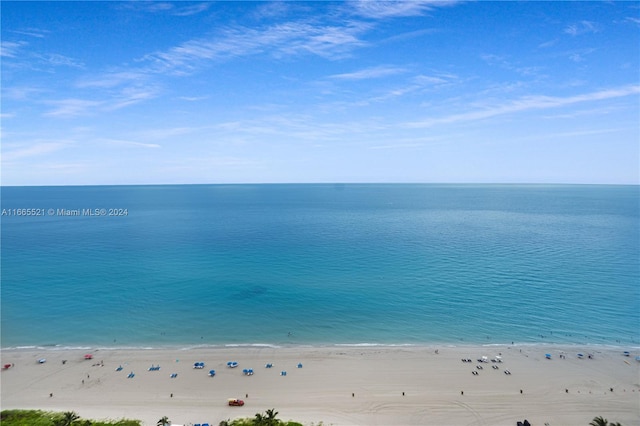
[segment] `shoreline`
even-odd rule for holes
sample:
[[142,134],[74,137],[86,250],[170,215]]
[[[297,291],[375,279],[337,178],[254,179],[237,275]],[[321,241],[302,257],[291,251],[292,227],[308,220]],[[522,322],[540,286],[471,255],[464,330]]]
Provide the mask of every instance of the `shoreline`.
[[606,343],[559,343],[537,342],[487,343],[454,343],[450,342],[428,343],[372,343],[363,342],[359,343],[292,343],[288,344],[268,343],[184,344],[132,346],[98,345],[32,345],[0,347],[0,352],[29,351],[71,351],[78,350],[89,351],[93,350],[114,351],[129,351],[178,350],[187,351],[194,350],[250,348],[294,349],[298,348],[305,349],[322,348],[326,349],[335,348],[412,348],[421,349],[483,347],[504,347],[533,348],[538,347],[563,349],[598,348],[609,351],[640,351],[640,344],[634,343],[627,345],[619,343],[614,344]]
[[[452,346],[431,344],[416,346],[255,346],[229,346],[181,348],[1,349],[2,364],[13,363],[13,367],[2,371],[1,409],[36,409],[77,412],[82,418],[103,419],[129,418],[142,420],[144,425],[155,425],[159,418],[166,415],[176,424],[203,423],[218,424],[221,420],[248,417],[272,408],[279,412],[279,419],[326,425],[440,425],[511,425],[526,418],[534,425],[586,425],[597,415],[627,425],[640,422],[640,362],[634,361],[640,350],[620,347],[608,348],[596,345],[487,345],[473,344]],[[232,397],[246,399],[245,407],[228,407],[225,400]],[[227,368],[226,363],[231,360],[239,362],[239,368]],[[246,376],[241,371],[246,368],[254,369],[255,375]],[[193,369],[194,362],[205,362],[204,369]],[[148,371],[151,365],[161,366],[161,371]],[[216,376],[208,377],[209,369],[216,370]],[[36,362],[43,356],[48,360],[42,364]],[[582,359],[577,357],[577,350],[585,353]],[[624,349],[630,351],[630,357],[623,356]],[[83,359],[86,354],[93,355],[91,360]],[[126,378],[130,372],[136,373],[132,379]],[[545,359],[545,353],[551,353],[552,359]],[[484,355],[488,362],[479,363]],[[269,362],[274,368],[264,368]]]

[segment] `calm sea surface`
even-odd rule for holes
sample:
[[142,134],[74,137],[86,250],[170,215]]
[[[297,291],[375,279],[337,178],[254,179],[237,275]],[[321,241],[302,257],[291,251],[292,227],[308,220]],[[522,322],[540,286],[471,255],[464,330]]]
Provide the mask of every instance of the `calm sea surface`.
[[[1,347],[52,346],[147,347],[250,344],[295,345],[353,344],[584,343],[639,346],[640,342],[640,219],[639,186],[481,185],[302,185],[87,186],[83,187],[2,187],[1,241]],[[43,216],[24,216],[29,207]]]

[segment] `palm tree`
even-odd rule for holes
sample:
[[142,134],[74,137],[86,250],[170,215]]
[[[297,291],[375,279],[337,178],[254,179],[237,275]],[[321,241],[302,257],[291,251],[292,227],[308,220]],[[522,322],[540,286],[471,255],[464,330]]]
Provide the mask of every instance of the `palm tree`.
[[79,419],[81,417],[76,413],[72,411],[73,412],[67,412],[63,413],[64,415],[64,426],[71,426],[74,421]]
[[162,418],[158,420],[157,425],[158,426],[166,426],[170,425],[171,422],[169,420],[167,416],[163,416]]
[[266,416],[266,420],[271,421],[276,420],[276,417],[278,414],[279,413],[274,410],[276,409],[269,409],[265,411]]
[[597,416],[588,424],[591,426],[622,426],[622,424],[618,422],[613,423],[609,423],[607,419],[606,419],[601,416]]
[[608,420],[602,417],[603,416],[597,416],[599,417],[594,417],[594,418],[589,424],[589,426],[608,426]]
[[70,411],[72,412],[65,412],[64,411],[63,416],[60,420],[56,421],[56,425],[59,426],[71,426],[74,422],[80,418],[80,416],[76,414],[77,413]]
[[256,413],[254,421],[253,420],[254,425],[260,426],[265,425],[265,417],[260,413]]

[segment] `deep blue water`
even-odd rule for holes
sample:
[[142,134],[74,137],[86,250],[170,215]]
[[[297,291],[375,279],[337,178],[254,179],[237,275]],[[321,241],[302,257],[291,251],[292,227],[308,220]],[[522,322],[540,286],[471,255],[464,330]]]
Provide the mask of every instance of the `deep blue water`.
[[[539,343],[587,343],[621,345],[640,344],[640,221],[639,186],[483,185],[201,185],[153,186],[2,187],[1,267],[2,347],[59,345],[64,346],[177,346],[243,344],[320,344]],[[126,216],[82,216],[82,209],[126,209]],[[17,216],[13,209],[41,208],[44,216]],[[81,209],[81,216],[60,216],[58,209]]]

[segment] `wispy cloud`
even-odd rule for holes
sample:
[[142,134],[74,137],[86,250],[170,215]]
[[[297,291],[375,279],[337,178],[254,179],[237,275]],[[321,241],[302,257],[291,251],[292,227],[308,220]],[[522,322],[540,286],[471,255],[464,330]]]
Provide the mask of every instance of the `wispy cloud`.
[[109,72],[99,75],[85,77],[75,83],[75,86],[79,88],[110,88],[133,82],[142,82],[146,80],[149,75],[141,70],[128,70],[126,71],[121,71]]
[[8,32],[16,34],[24,35],[36,38],[45,38],[51,32],[48,30],[41,29],[35,28],[25,28],[27,29],[16,30],[12,30]]
[[511,59],[500,55],[492,54],[483,54],[479,56],[488,64],[498,66],[503,69],[515,72],[521,75],[526,76],[536,75],[540,71],[540,67],[524,66],[520,66],[512,61]]
[[2,158],[3,163],[8,162],[12,162],[21,159],[33,157],[51,153],[67,147],[69,143],[53,141],[54,142],[37,142],[28,146],[12,149],[3,149]]
[[173,13],[176,16],[189,16],[197,14],[205,11],[209,9],[211,3],[200,3],[192,5],[177,7]]
[[419,142],[415,142],[413,143],[403,143],[395,144],[377,145],[368,147],[368,149],[375,150],[401,149],[414,148],[424,147],[424,143]]
[[71,98],[72,99],[67,99],[52,101],[47,101],[46,104],[52,105],[53,109],[43,114],[46,115],[44,116],[67,118],[90,114],[97,107],[103,104],[103,102]]
[[457,1],[446,1],[442,0],[422,1],[418,0],[412,1],[378,1],[360,0],[358,1],[348,2],[347,7],[355,14],[366,18],[377,19],[414,16],[418,16],[437,7],[454,5]]
[[151,140],[155,140],[168,139],[177,136],[193,133],[202,129],[198,127],[174,127],[172,128],[159,128],[146,130],[142,130],[135,133],[136,139]]
[[80,61],[70,57],[64,55],[52,53],[43,54],[35,55],[35,57],[44,63],[54,66],[65,66],[75,68],[84,68],[84,63]]
[[577,63],[582,62],[586,59],[586,56],[591,54],[595,52],[595,49],[583,49],[580,51],[576,51],[569,54],[569,59],[572,61]]
[[185,5],[180,2],[176,3],[166,2],[136,1],[134,2],[125,2],[116,4],[118,8],[141,12],[157,14],[157,13],[168,14],[174,16],[189,16],[197,14],[207,10],[209,8],[210,4],[206,2]]
[[599,28],[597,24],[591,21],[583,20],[581,22],[567,26],[564,31],[567,35],[568,34],[572,36],[576,36],[588,33],[594,33],[599,32]]
[[154,149],[161,148],[161,145],[152,143],[147,143],[135,141],[121,139],[105,138],[100,138],[95,141],[99,143],[104,143],[109,145],[113,145],[125,147],[147,148]]
[[211,98],[208,96],[181,96],[177,98],[188,102],[195,102],[205,100]]
[[406,127],[429,127],[440,124],[447,124],[479,120],[485,119],[497,116],[520,112],[530,110],[556,108],[568,105],[589,102],[597,101],[634,95],[640,93],[640,86],[634,85],[619,88],[604,90],[585,94],[566,97],[532,96],[524,97],[508,103],[500,105],[494,105],[481,109],[442,117],[430,118],[421,121],[406,123]]
[[123,108],[143,101],[155,98],[157,96],[158,92],[152,88],[145,88],[129,87],[122,90],[120,94],[112,97],[104,103],[104,110],[111,111]]
[[640,25],[640,18],[634,17],[628,17],[624,19],[626,20],[624,21],[629,22],[636,24],[636,25]]
[[17,56],[20,49],[29,43],[23,42],[16,42],[2,41],[0,44],[0,56],[2,57],[13,58]]
[[333,75],[328,78],[342,80],[360,80],[377,78],[384,77],[401,73],[406,72],[406,69],[397,67],[387,66],[379,66],[375,67],[372,67],[349,73],[339,74]]
[[147,55],[141,60],[153,64],[153,68],[148,71],[178,74],[187,74],[195,70],[201,61],[225,60],[232,58],[267,53],[276,58],[298,55],[312,54],[331,59],[342,58],[355,48],[366,44],[357,37],[368,28],[367,24],[353,21],[340,25],[317,25],[307,22],[291,22],[279,24],[260,29],[241,27],[227,28],[214,37],[188,41],[168,50]]

